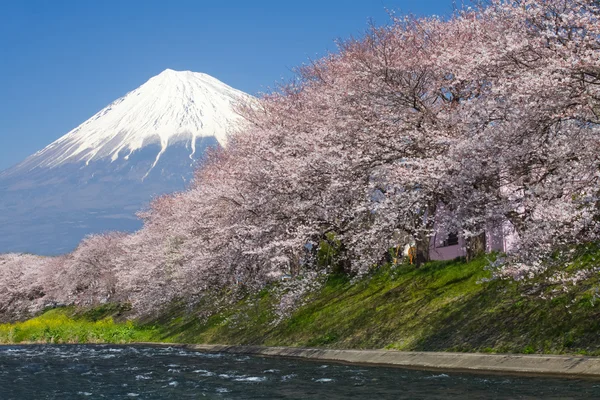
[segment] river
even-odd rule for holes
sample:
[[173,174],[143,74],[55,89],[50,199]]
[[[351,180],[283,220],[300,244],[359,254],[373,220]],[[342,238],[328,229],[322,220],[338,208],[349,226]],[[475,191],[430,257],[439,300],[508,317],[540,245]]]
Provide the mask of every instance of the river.
[[356,366],[284,359],[239,356],[228,354],[208,354],[176,348],[161,347],[96,345],[0,346],[0,399],[140,399],[445,399],[567,399],[600,398],[600,381],[587,380],[432,372],[393,368]]

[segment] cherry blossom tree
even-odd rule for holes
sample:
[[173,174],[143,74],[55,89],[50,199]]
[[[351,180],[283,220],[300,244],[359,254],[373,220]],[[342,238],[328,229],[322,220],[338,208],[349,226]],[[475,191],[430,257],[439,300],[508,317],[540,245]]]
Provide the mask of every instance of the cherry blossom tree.
[[107,234],[92,235],[85,238],[79,245],[65,260],[62,268],[57,279],[60,283],[60,292],[65,302],[85,306],[100,304],[110,302],[117,302],[121,299],[117,295],[117,278],[116,273],[117,261],[122,250],[121,243],[125,235],[121,233],[105,233]]
[[[226,148],[210,151],[187,191],[159,197],[140,215],[145,226],[131,235],[110,234],[87,237],[73,253],[50,263],[31,256],[6,256],[0,268],[6,269],[6,285],[13,288],[5,304],[23,304],[16,294],[20,291],[46,301],[86,305],[109,301],[129,301],[140,314],[152,313],[176,300],[189,304],[217,293],[231,301],[281,278],[281,310],[287,310],[333,270],[362,275],[383,262],[390,248],[416,243],[418,263],[428,261],[430,238],[438,232],[456,232],[466,239],[468,258],[485,249],[486,231],[499,226],[511,226],[518,238],[518,246],[498,263],[496,275],[522,278],[548,271],[548,260],[584,244],[600,241],[600,5],[595,0],[493,0],[485,7],[457,11],[451,18],[394,17],[388,27],[371,27],[363,37],[339,42],[338,51],[299,67],[295,78],[258,100],[240,106],[239,111],[250,123],[245,130],[230,137]],[[336,256],[319,263],[318,248],[327,245],[335,249]],[[551,279],[578,283],[582,275],[574,278],[558,269]],[[24,262],[32,265],[17,274]]]
[[520,236],[520,245],[510,263],[539,260],[557,248],[597,239],[598,117],[598,10],[594,2],[494,2],[487,8],[459,12],[451,20],[402,18],[385,28],[373,28],[362,38],[341,43],[338,52],[299,68],[297,79],[242,110],[253,126],[231,140],[227,148],[214,153],[198,172],[191,190],[154,203],[142,234],[153,236],[136,244],[142,250],[145,243],[163,243],[138,252],[148,258],[146,270],[177,271],[177,293],[198,294],[213,287],[258,287],[284,273],[299,277],[317,269],[309,253],[332,233],[339,242],[341,264],[347,272],[364,273],[379,262],[390,247],[400,245],[399,238],[413,237],[422,260],[426,260],[438,207],[448,210],[438,225],[462,234],[473,251],[482,248],[481,239],[489,224],[511,222]]
[[63,257],[44,257],[27,254],[6,254],[0,256],[0,302],[0,320],[9,321],[26,318],[41,310],[46,306],[52,305],[48,298],[47,294],[54,289],[50,277],[60,269]]

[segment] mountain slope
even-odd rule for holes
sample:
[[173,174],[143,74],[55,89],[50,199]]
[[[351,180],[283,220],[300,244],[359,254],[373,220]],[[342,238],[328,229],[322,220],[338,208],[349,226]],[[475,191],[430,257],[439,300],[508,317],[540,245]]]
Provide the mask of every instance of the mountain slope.
[[222,145],[226,142],[226,135],[240,124],[241,119],[235,112],[233,106],[241,100],[251,98],[244,93],[228,86],[209,75],[187,71],[179,72],[168,69],[149,80],[141,86],[110,104],[79,126],[16,166],[0,174],[0,178],[39,168],[52,168],[69,163],[83,162],[87,165],[91,162],[108,158],[112,161],[120,159],[127,160],[133,152],[152,144],[161,146],[156,161],[169,145],[185,142],[189,145],[191,159],[195,154],[195,145],[197,138],[214,136]]
[[133,215],[156,195],[184,189],[206,148],[226,144],[228,134],[240,129],[244,121],[235,111],[236,104],[252,100],[251,96],[230,87],[209,75],[187,71],[178,72],[168,69],[112,103],[76,128],[15,166],[0,173],[0,252],[23,251],[45,254],[59,254],[72,250],[84,235],[109,230],[135,230],[141,225]]

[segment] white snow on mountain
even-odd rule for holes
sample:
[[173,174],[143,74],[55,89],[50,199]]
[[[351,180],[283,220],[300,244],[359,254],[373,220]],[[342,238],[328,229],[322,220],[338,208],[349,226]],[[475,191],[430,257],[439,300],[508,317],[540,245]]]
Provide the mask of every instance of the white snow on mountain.
[[209,75],[187,71],[175,71],[168,69],[111,104],[67,134],[13,167],[0,172],[0,252],[28,252],[47,255],[63,254],[73,250],[85,235],[109,231],[133,232],[141,227],[141,221],[136,218],[136,212],[146,207],[152,199],[165,194],[185,190],[193,179],[195,169],[200,166],[206,150],[219,144],[226,145],[228,133],[241,129],[246,122],[235,111],[238,102],[254,101],[253,97],[230,87]]
[[160,148],[150,170],[157,164],[161,156],[171,144],[184,142],[189,149],[189,158],[192,159],[196,151],[196,138],[214,136],[223,146],[226,142],[228,133],[241,127],[244,120],[235,112],[235,104],[241,101],[251,101],[252,97],[206,74],[187,71],[176,71],[168,69],[149,80],[141,86],[115,101],[76,128],[6,172],[11,174],[20,173],[37,168],[52,168],[69,163],[89,163],[100,159],[127,160],[133,152],[150,144],[157,144]]

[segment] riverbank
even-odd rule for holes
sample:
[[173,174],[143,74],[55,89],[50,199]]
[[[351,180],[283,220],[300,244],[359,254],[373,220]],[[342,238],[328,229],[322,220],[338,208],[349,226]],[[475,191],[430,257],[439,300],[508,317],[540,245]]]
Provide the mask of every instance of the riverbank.
[[555,356],[547,355],[532,355],[430,352],[404,352],[389,350],[343,350],[278,347],[245,346],[205,345],[183,345],[184,348],[210,353],[224,353],[274,357],[280,357],[362,365],[390,366],[414,369],[465,372],[555,376],[600,379],[600,357]]
[[112,316],[120,312],[118,307],[105,307],[104,313],[99,307],[92,312],[80,313],[73,307],[64,307],[50,310],[37,317],[25,321],[8,324],[0,324],[0,344],[64,344],[87,343],[93,344],[108,343],[119,344],[137,342],[156,341],[156,332],[149,328],[140,326],[132,321],[124,321],[116,322]]
[[[426,371],[453,372],[466,372],[471,373],[528,376],[544,376],[570,378],[600,379],[600,357],[545,355],[495,354],[438,352],[404,352],[392,350],[361,350],[281,347],[190,344],[145,342],[132,342],[122,346],[166,348],[181,349],[211,354],[224,354],[293,359],[363,366],[394,367]],[[19,345],[39,345],[39,343],[22,343]]]
[[272,356],[243,355],[221,351],[217,354],[205,354],[176,346],[56,345],[0,347],[0,365],[5,366],[0,377],[3,398],[44,398],[79,399],[83,397],[94,398],[127,398],[134,397],[147,399],[214,398],[243,399],[255,398],[290,399],[391,399],[482,399],[600,399],[600,386],[597,378],[556,376],[500,373],[473,370],[466,373],[380,366],[369,364],[352,365],[330,360],[317,360]]
[[[600,285],[596,276],[579,283],[577,287],[565,293],[556,290],[561,285],[539,285],[536,281],[488,280],[492,274],[485,267],[490,263],[485,257],[467,263],[463,260],[429,263],[419,268],[408,265],[382,267],[365,277],[353,280],[343,275],[331,275],[321,289],[306,296],[299,308],[281,320],[275,312],[278,301],[275,291],[265,290],[222,309],[207,318],[197,318],[196,315],[207,315],[213,303],[200,304],[193,311],[175,306],[150,323],[159,328],[161,341],[213,344],[275,346],[340,349],[389,349],[405,351],[423,351],[534,354],[600,355],[600,304],[595,295]],[[571,269],[594,267],[599,254],[591,254],[574,262]]]
[[[546,285],[536,290],[536,281],[489,280],[488,260],[481,258],[468,263],[461,260],[429,263],[419,268],[408,265],[384,266],[359,279],[341,275],[330,275],[320,288],[306,295],[295,310],[283,317],[278,312],[280,289],[271,287],[215,309],[216,299],[209,299],[192,307],[184,303],[171,304],[154,318],[131,321],[128,307],[108,304],[85,310],[70,308],[53,309],[26,322],[0,325],[0,343],[110,343],[155,342],[218,345],[370,350],[399,350],[405,352],[439,352],[503,354],[547,354],[589,356],[600,356],[600,303],[597,299],[598,277],[592,277],[568,292],[556,292],[556,287]],[[573,269],[594,267],[600,254],[592,253],[568,267]]]

